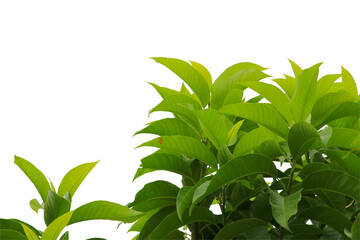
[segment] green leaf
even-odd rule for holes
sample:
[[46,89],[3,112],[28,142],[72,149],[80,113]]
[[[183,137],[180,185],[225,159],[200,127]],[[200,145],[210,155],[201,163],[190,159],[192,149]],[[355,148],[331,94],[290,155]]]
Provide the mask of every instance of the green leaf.
[[68,212],[62,215],[52,222],[45,230],[42,235],[41,239],[44,240],[52,240],[57,239],[60,234],[64,228],[68,225],[69,221],[71,218],[74,212],[75,211],[70,211],[72,212]]
[[350,231],[351,226],[351,222],[339,211],[333,208],[326,206],[315,206],[306,209],[298,213],[297,218],[302,218],[309,219],[323,223],[331,227],[337,231],[344,236],[344,229],[349,229]]
[[277,177],[277,170],[274,164],[271,159],[263,155],[257,154],[249,154],[242,156],[236,157],[230,161],[220,168],[210,182],[205,190],[200,187],[197,189],[205,194],[195,194],[192,203],[192,207],[194,206],[203,199],[210,194],[214,192],[220,188],[228,184],[237,179],[252,175],[259,174],[270,175],[268,176]]
[[258,228],[262,227],[266,227],[267,225],[265,222],[259,219],[255,218],[246,218],[248,219],[244,219],[233,222],[223,227],[217,234],[214,239],[217,240],[231,240],[245,233]]
[[342,83],[344,90],[345,90],[351,94],[352,96],[357,97],[358,95],[356,83],[354,79],[351,74],[350,74],[348,70],[346,70],[343,66],[342,69]]
[[142,133],[146,133],[155,134],[160,136],[173,135],[182,135],[192,137],[198,139],[199,137],[196,133],[193,128],[192,128],[187,124],[181,120],[176,118],[167,118],[159,120],[149,123],[149,125],[143,129],[139,131],[134,134],[135,135]]
[[341,74],[329,74],[331,75],[326,75],[322,77],[318,80],[317,85],[315,96],[315,100],[317,101],[319,99],[328,92],[328,91],[334,83],[335,81],[341,77]]
[[279,195],[276,191],[270,190],[270,197],[269,201],[272,207],[272,213],[276,221],[283,227],[287,230],[291,232],[292,232],[288,225],[288,221],[290,217],[296,214],[298,210],[298,203],[300,202],[301,198],[301,191],[298,191],[292,194],[285,197]]
[[211,174],[210,176],[204,177],[199,180],[195,185],[191,187],[185,186],[183,188],[182,187],[178,193],[176,203],[176,208],[179,219],[183,216],[184,213],[191,205],[194,194],[197,188],[203,184],[203,183],[208,181],[212,178]]
[[188,63],[184,61],[178,59],[170,58],[159,57],[155,57],[154,60],[159,63],[163,65],[169,69],[181,78],[184,82],[188,84],[189,86],[199,98],[201,101],[204,108],[209,102],[210,96],[210,91],[208,83],[198,71]]
[[330,170],[320,171],[311,174],[306,177],[303,182],[302,186],[304,192],[317,190],[328,191],[342,194],[350,197],[360,202],[360,179],[354,177],[344,172],[340,171]]
[[360,239],[360,218],[359,213],[356,218],[356,219],[352,225],[351,230],[352,239]]
[[289,59],[288,59],[290,63],[294,73],[296,79],[298,77],[302,71],[302,69],[294,62]]
[[222,113],[233,115],[247,119],[258,123],[285,139],[287,138],[288,132],[288,125],[285,120],[276,109],[269,104],[263,103],[241,103],[237,104],[233,104],[225,106],[219,110]]
[[267,77],[269,77],[270,76],[264,73],[260,70],[253,68],[249,68],[251,69],[243,69],[233,74],[233,75],[226,79],[224,81],[220,86],[216,83],[221,76],[215,81],[213,86],[211,90],[212,96],[211,104],[211,108],[216,109],[218,109],[223,106],[226,97],[232,89],[234,89],[238,88],[242,89],[245,88],[238,84],[245,81],[258,81]]
[[25,233],[28,240],[39,240],[39,238],[36,233],[32,231],[33,230],[26,225],[27,224],[19,223],[21,224],[23,228]]
[[333,161],[337,163],[343,167],[349,174],[357,178],[360,178],[360,158],[354,154],[350,152],[346,151],[334,150],[328,150],[324,153]]
[[273,79],[274,83],[275,82],[282,88],[289,98],[293,98],[292,97],[295,91],[296,85],[296,78],[291,77],[286,75],[283,76],[285,76],[285,80],[284,78]]
[[72,198],[73,197],[77,189],[89,173],[95,166],[99,161],[95,162],[94,162],[82,164],[70,170],[64,177],[61,182],[58,191],[59,196],[64,196],[69,190],[69,192]]
[[136,195],[134,200],[131,204],[127,205],[135,210],[144,212],[152,210],[158,208],[176,204],[176,197],[178,193],[179,189],[176,185],[170,183],[165,181],[155,181],[145,185]]
[[44,206],[43,205],[39,203],[37,199],[32,199],[30,202],[30,206],[37,214],[39,209],[44,209]]
[[[10,230],[10,232],[4,233],[6,235],[3,236],[11,235],[22,235],[26,240],[25,235],[26,235],[21,223],[14,219],[2,219],[0,218],[0,236],[2,236],[4,235],[1,235],[5,230]],[[15,233],[16,232],[18,233]]]
[[159,153],[155,153],[150,155],[146,157],[141,160],[143,168],[147,168],[155,170],[164,170],[176,173],[190,177],[192,176],[191,170],[189,164],[188,164],[182,159],[180,157],[173,154],[163,153]]
[[320,137],[317,131],[311,124],[304,122],[298,122],[292,126],[289,132],[288,141],[290,151],[293,158],[296,161],[301,158],[301,156],[311,148],[314,142],[315,141],[320,139]]
[[[348,114],[354,115],[353,110],[348,113],[343,108],[339,108],[343,103],[348,102],[353,102],[354,98],[346,92],[337,92],[335,93],[329,93],[320,98],[315,104],[311,112],[311,122],[314,126],[318,128],[335,119],[341,118],[342,117],[349,116]],[[356,114],[356,108],[354,108]],[[335,112],[337,116],[334,116]]]
[[136,221],[131,227],[128,231],[129,232],[133,231],[140,232],[142,232],[141,231],[148,220],[158,211],[159,211],[159,209],[155,209],[145,213],[147,214],[143,216]]
[[240,120],[242,121],[239,121],[235,124],[233,126],[229,131],[228,133],[229,145],[230,146],[234,144],[237,139],[236,138],[240,128],[241,128],[242,124],[243,124],[244,120]]
[[243,100],[242,101],[243,95],[243,91],[242,89],[238,89],[234,88],[236,89],[231,89],[227,95],[226,96],[224,101],[223,106],[231,104],[241,103]]
[[251,203],[250,210],[251,216],[262,220],[266,222],[269,222],[272,218],[272,210],[269,201],[270,194],[268,193],[262,192],[258,194],[257,194],[255,198]]
[[1,239],[12,240],[28,240],[28,238],[24,235],[19,232],[9,229],[0,229],[0,233]]
[[176,94],[168,96],[164,98],[164,100],[148,112],[150,114],[157,111],[161,111],[170,112],[174,114],[180,118],[188,124],[197,130],[201,128],[196,117],[192,110],[199,110],[202,108],[201,107],[197,101],[190,97],[180,94]]
[[209,209],[202,207],[195,207],[193,210],[191,215],[187,212],[186,211],[182,217],[182,220],[180,220],[176,212],[173,213],[165,217],[161,223],[157,226],[149,238],[149,240],[154,240],[167,239],[168,235],[175,231],[182,226],[195,222],[199,222],[214,223],[216,222],[213,214]]
[[265,141],[273,138],[273,135],[265,129],[261,127],[260,127],[253,130],[242,137],[238,142],[233,152],[234,155],[237,156],[243,155],[250,152],[251,151],[257,147],[262,143]]
[[[59,240],[69,240],[69,232],[68,231],[64,233]],[[89,240],[88,238],[87,240]]]
[[148,82],[149,84],[155,88],[155,89],[163,99],[170,95],[177,94],[179,94],[179,92],[175,90],[164,87],[161,87],[153,83]]
[[205,109],[207,110],[203,110],[195,111],[195,115],[198,117],[202,129],[206,135],[218,150],[219,150],[222,145],[227,145],[228,141],[227,128],[223,119],[221,115],[217,113],[217,111],[210,109]]
[[195,158],[205,163],[214,168],[217,168],[217,161],[213,153],[200,141],[190,137],[182,136],[163,136],[144,143],[138,147],[144,146],[148,146],[160,148],[160,149],[172,151],[177,153],[186,155],[190,157]]
[[305,179],[305,177],[311,174],[319,171],[330,170],[330,167],[326,164],[319,162],[313,162],[307,165],[302,169],[298,175],[300,177],[303,179]]
[[252,89],[268,100],[282,115],[286,119],[288,123],[292,123],[291,122],[293,118],[290,109],[290,100],[288,96],[283,93],[280,89],[273,85],[264,83],[262,82],[241,82],[240,84]]
[[33,164],[26,160],[20,157],[16,156],[15,157],[15,161],[14,159],[15,164],[19,166],[19,167],[31,181],[35,186],[42,198],[45,203],[47,197],[48,191],[52,190],[49,184],[49,183],[43,173],[33,165]]
[[194,69],[196,69],[202,76],[206,81],[209,87],[209,89],[211,89],[212,83],[212,78],[210,73],[204,66],[199,63],[192,61],[189,60],[189,61]]
[[315,101],[315,96],[317,80],[321,63],[313,66],[313,67],[303,70],[299,76],[297,80],[296,88],[293,96],[292,97],[290,105],[291,105],[291,111],[293,115],[295,122],[306,121]]
[[45,204],[44,209],[44,219],[47,226],[57,218],[65,213],[70,211],[70,202],[68,201],[64,198],[55,193],[56,192],[49,191]]
[[148,239],[148,237],[154,230],[163,220],[166,217],[170,214],[174,212],[175,210],[174,206],[169,206],[171,207],[166,207],[161,209],[149,218],[149,219],[144,225],[139,235],[138,240],[141,240]]
[[234,157],[230,150],[229,149],[226,145],[222,145],[222,146],[219,150],[217,154],[217,158],[221,167],[223,165],[225,164],[229,161],[233,159]]
[[329,140],[327,145],[329,146],[327,147],[340,147],[357,150],[360,150],[360,135],[358,131],[352,129],[344,128],[340,128],[332,127],[332,135]]

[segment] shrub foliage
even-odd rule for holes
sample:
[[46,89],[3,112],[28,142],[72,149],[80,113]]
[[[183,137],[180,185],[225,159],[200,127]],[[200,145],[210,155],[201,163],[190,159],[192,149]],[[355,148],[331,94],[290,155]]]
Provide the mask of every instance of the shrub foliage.
[[[330,239],[359,239],[360,179],[360,106],[356,83],[348,71],[343,67],[340,74],[332,74],[319,77],[320,63],[304,70],[290,60],[295,77],[287,76],[283,78],[273,79],[264,72],[265,68],[252,63],[238,63],[228,68],[213,82],[209,71],[199,63],[159,57],[153,59],[166,67],[182,79],[184,83],[179,91],[152,84],[163,100],[149,112],[163,111],[172,113],[174,117],[152,122],[135,134],[156,134],[156,138],[140,145],[158,148],[154,153],[142,159],[135,178],[154,171],[163,170],[182,175],[181,188],[168,181],[156,181],[148,183],[137,193],[133,202],[128,205],[134,210],[147,213],[134,224],[130,230],[139,232],[135,239]],[[259,95],[250,99],[244,98],[243,93],[248,87]],[[210,210],[213,204],[219,205],[222,213],[216,214]]]

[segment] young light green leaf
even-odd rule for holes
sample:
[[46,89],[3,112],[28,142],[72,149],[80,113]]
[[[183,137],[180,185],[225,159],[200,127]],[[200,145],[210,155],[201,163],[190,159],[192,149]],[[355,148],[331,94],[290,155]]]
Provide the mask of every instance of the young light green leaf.
[[302,69],[294,62],[289,59],[288,59],[290,63],[294,73],[296,79],[298,77],[302,71]]
[[70,202],[68,201],[64,198],[55,193],[56,192],[49,191],[45,204],[44,209],[44,219],[47,226],[52,222],[58,217],[70,211]]
[[192,176],[191,170],[189,164],[188,164],[181,158],[180,157],[173,154],[161,153],[154,153],[142,159],[142,164],[143,168],[146,168],[154,170],[165,170],[167,171],[176,173],[190,177]]
[[242,121],[238,121],[235,125],[234,123],[233,127],[229,130],[228,135],[229,143],[228,145],[230,146],[234,144],[237,139],[236,138],[240,128],[241,128],[242,124],[243,124],[244,120],[240,120]]
[[298,213],[297,218],[312,219],[310,220],[318,221],[331,227],[337,231],[344,236],[344,229],[349,229],[350,231],[351,226],[351,222],[339,211],[333,208],[326,206],[315,206],[308,208]]
[[266,227],[267,224],[263,221],[259,219],[255,218],[248,218],[246,219],[242,219],[231,223],[223,227],[217,234],[214,239],[215,240],[231,240],[243,234],[252,230],[257,229],[261,227]]
[[192,137],[197,139],[200,137],[196,134],[195,130],[183,121],[179,119],[175,118],[167,118],[159,120],[149,123],[149,125],[143,129],[139,131],[134,134],[135,135],[142,133],[146,133],[155,134],[160,136],[173,135],[182,135]]
[[210,73],[204,66],[199,63],[192,61],[189,60],[189,61],[194,69],[196,69],[202,76],[206,81],[209,87],[209,89],[211,89],[212,83],[212,78]]
[[160,181],[155,181],[147,184],[137,193],[133,202],[128,205],[128,206],[137,211],[146,212],[157,208],[174,205],[176,204],[176,198],[178,194],[179,188],[175,185],[168,182],[158,180]]
[[358,131],[352,129],[344,128],[340,128],[332,127],[332,134],[327,144],[329,148],[330,147],[341,147],[356,150],[360,150],[360,135]]
[[290,109],[290,100],[288,96],[283,93],[280,89],[273,85],[264,83],[262,82],[241,82],[240,84],[252,89],[268,100],[282,115],[286,119],[288,123],[292,123],[291,122],[293,118]]
[[179,94],[179,92],[175,90],[164,87],[161,87],[153,83],[148,82],[149,84],[155,88],[155,89],[163,99],[170,95],[177,94]]
[[344,90],[345,90],[350,93],[353,97],[357,97],[358,95],[356,83],[354,79],[351,74],[350,74],[348,70],[346,70],[343,66],[342,69],[342,83]]
[[244,118],[258,123],[285,139],[287,139],[288,133],[288,125],[284,118],[280,114],[278,111],[269,104],[263,103],[241,103],[237,104],[233,104],[225,106],[219,110],[219,112]]
[[300,202],[301,198],[301,191],[298,191],[292,194],[285,197],[282,196],[275,191],[269,189],[270,193],[270,197],[269,201],[271,205],[272,209],[272,213],[276,221],[283,227],[287,230],[291,232],[292,232],[288,225],[288,221],[290,217],[296,214],[298,210],[298,203]]
[[265,141],[273,138],[273,135],[265,129],[261,127],[260,127],[253,130],[242,137],[238,142],[233,152],[234,156],[239,156],[248,153],[253,150]]
[[299,76],[297,80],[296,88],[290,104],[291,106],[291,111],[293,115],[295,122],[305,121],[307,119],[310,112],[314,104],[315,100],[315,96],[317,80],[321,63],[313,66],[313,67],[303,70]]
[[326,75],[322,77],[318,80],[317,85],[315,96],[315,101],[316,101],[326,94],[334,83],[335,81],[341,77],[341,74],[329,74],[331,75]]
[[195,207],[191,215],[190,216],[187,210],[182,217],[182,220],[180,220],[176,212],[173,213],[164,218],[162,222],[157,226],[149,238],[149,240],[153,240],[168,239],[168,236],[182,226],[195,222],[199,222],[214,223],[216,222],[213,213],[208,209],[204,207]]
[[[318,128],[324,125],[330,121],[326,119],[340,106],[340,105],[346,102],[352,102],[355,100],[354,99],[351,95],[346,92],[338,92],[334,93],[329,93],[320,98],[314,105],[314,106],[311,112],[311,122],[314,126]],[[341,116],[342,115],[347,116],[343,113],[347,113],[342,110],[342,114],[338,117],[340,118]],[[333,120],[335,119],[330,119]]]
[[222,145],[227,145],[228,141],[227,128],[223,119],[221,115],[217,113],[217,111],[210,109],[205,109],[207,110],[203,110],[195,111],[195,115],[198,117],[202,129],[206,135],[218,150],[219,150]]
[[30,202],[30,206],[37,214],[39,209],[44,209],[44,206],[43,205],[39,203],[37,199],[32,199]]
[[299,122],[294,125],[291,128],[289,132],[288,141],[289,146],[291,154],[294,160],[295,161],[296,161],[301,158],[301,156],[311,148],[313,143],[318,139],[320,139],[320,137],[317,131],[311,124],[304,122]]
[[360,179],[352,176],[342,171],[328,170],[323,171],[319,171],[311,174],[307,176],[304,180],[302,184],[303,190],[304,192],[317,190],[328,191],[342,194],[350,197],[360,202]]
[[173,95],[167,96],[164,100],[148,112],[150,114],[157,111],[161,111],[170,112],[182,119],[184,121],[195,129],[200,129],[200,126],[196,117],[192,110],[200,110],[201,108],[200,104],[195,100],[191,97],[180,94],[175,94]]
[[238,84],[245,81],[258,81],[265,78],[270,76],[257,69],[242,69],[227,79],[226,79],[222,85],[217,86],[215,82],[211,91],[212,95],[211,106],[211,108],[216,109],[218,109],[223,106],[227,95],[228,95],[231,90],[236,89],[244,89],[244,87]]
[[20,157],[16,156],[15,157],[15,161],[14,159],[15,164],[19,166],[19,167],[31,181],[35,186],[42,198],[45,203],[47,197],[48,191],[52,190],[49,184],[49,183],[43,173],[33,165],[33,164],[26,160]]
[[180,90],[180,94],[181,93],[187,96],[191,96],[191,94],[183,82]]
[[69,191],[71,197],[73,197],[76,191],[81,184],[82,182],[99,161],[95,162],[94,162],[82,164],[70,170],[64,177],[61,182],[58,191],[59,196],[63,196]]
[[[28,240],[39,240],[39,238],[36,233],[31,230],[31,228],[29,228],[26,224],[20,223],[21,224],[23,228],[25,233]],[[1,237],[1,233],[0,235]]]
[[69,221],[71,218],[74,212],[73,210],[62,215],[53,221],[45,230],[42,235],[41,239],[44,240],[52,240],[57,239],[60,234],[64,228],[68,225]]
[[294,78],[290,76],[284,75],[286,77],[284,78],[273,79],[273,81],[277,83],[284,91],[290,99],[291,99],[295,91],[296,85],[296,78]]
[[206,190],[206,192],[202,195],[194,196],[192,203],[192,208],[203,199],[220,188],[228,184],[237,179],[252,175],[261,174],[276,177],[278,172],[274,164],[271,159],[266,156],[259,154],[250,154],[242,156],[236,157],[230,161],[220,168],[212,179]]
[[144,143],[138,147],[145,146],[149,146],[171,151],[181,154],[183,154],[190,157],[195,158],[205,163],[214,168],[217,168],[217,161],[214,155],[202,142],[191,137],[181,136],[163,136]]
[[199,98],[202,102],[202,106],[205,107],[209,103],[210,95],[210,89],[208,83],[198,71],[188,63],[184,61],[178,59],[170,58],[159,57],[155,57],[154,60],[159,63],[163,65],[169,69],[181,78],[185,82],[189,85],[189,86]]

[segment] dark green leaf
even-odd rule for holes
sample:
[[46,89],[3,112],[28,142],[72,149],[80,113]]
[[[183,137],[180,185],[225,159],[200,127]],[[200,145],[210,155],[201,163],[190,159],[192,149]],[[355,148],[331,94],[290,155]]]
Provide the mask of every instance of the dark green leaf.
[[301,191],[299,191],[285,197],[284,197],[280,195],[276,192],[272,190],[268,190],[270,191],[270,197],[269,201],[272,207],[272,213],[275,219],[280,225],[286,229],[291,232],[291,230],[288,225],[288,221],[290,217],[296,214],[298,210],[298,203],[300,202],[301,198]]
[[333,228],[337,231],[344,236],[344,229],[349,229],[350,231],[351,226],[351,222],[340,212],[339,211],[327,206],[315,206],[306,209],[297,214],[297,218],[302,218],[309,219],[323,223]]
[[152,210],[158,208],[177,204],[176,203],[176,197],[178,193],[179,189],[177,186],[165,181],[155,181],[145,185],[136,195],[134,200],[131,204],[127,205],[135,210],[144,212]]
[[356,218],[356,219],[352,225],[351,230],[352,239],[360,239],[360,215],[358,214]]
[[69,233],[67,230],[61,237],[59,240],[69,240]]
[[288,141],[291,154],[294,160],[296,161],[301,158],[301,156],[311,148],[315,140],[320,139],[320,137],[316,130],[313,126],[308,123],[304,122],[299,122],[292,126],[289,132]]
[[255,229],[266,226],[265,222],[259,219],[253,218],[247,218],[249,219],[244,219],[233,222],[227,225],[221,229],[215,237],[214,239],[217,240],[231,240],[237,237],[238,236],[243,234],[254,229]]
[[333,161],[334,161],[340,165],[350,174],[355,177],[360,178],[360,158],[354,154],[350,152],[337,150],[328,150],[324,153]]
[[44,219],[47,226],[52,222],[58,217],[70,211],[70,202],[64,198],[55,193],[56,192],[49,191],[45,204],[44,209]]
[[350,197],[360,202],[360,179],[354,177],[346,173],[341,171],[329,170],[324,170],[326,171],[321,171],[313,173],[307,176],[304,180],[302,186],[304,188],[303,191],[312,191],[317,190],[328,191],[342,194]]

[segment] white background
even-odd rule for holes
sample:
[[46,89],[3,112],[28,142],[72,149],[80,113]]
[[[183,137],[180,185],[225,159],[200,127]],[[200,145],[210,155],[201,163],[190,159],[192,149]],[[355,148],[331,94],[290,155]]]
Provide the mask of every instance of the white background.
[[[200,62],[209,69],[214,79],[231,64],[248,61],[272,68],[266,72],[275,77],[280,77],[282,73],[291,74],[288,57],[304,68],[323,61],[320,74],[339,73],[342,65],[350,71],[360,85],[360,41],[359,28],[360,18],[358,1],[289,1],[208,1],[169,1],[73,1],[0,1],[0,218],[19,218],[43,230],[44,226],[41,212],[37,214],[30,209],[29,202],[33,197],[41,200],[36,190],[27,178],[13,162],[15,154],[29,160],[58,186],[62,178],[68,170],[82,163],[101,160],[80,187],[74,196],[72,209],[90,201],[103,199],[119,203],[124,205],[133,200],[136,192],[148,181],[160,178],[179,183],[179,179],[175,175],[151,173],[131,183],[141,158],[153,151],[149,148],[133,149],[138,145],[154,136],[131,136],[148,122],[164,116],[155,112],[149,120],[147,112],[162,100],[146,81],[169,87],[180,88],[181,82],[173,73],[148,58],[156,56],[171,57]],[[112,239],[131,239],[135,234],[126,232],[131,225],[121,225],[117,231],[117,223],[109,221],[93,221],[68,227],[71,239],[83,239],[97,236]]]

